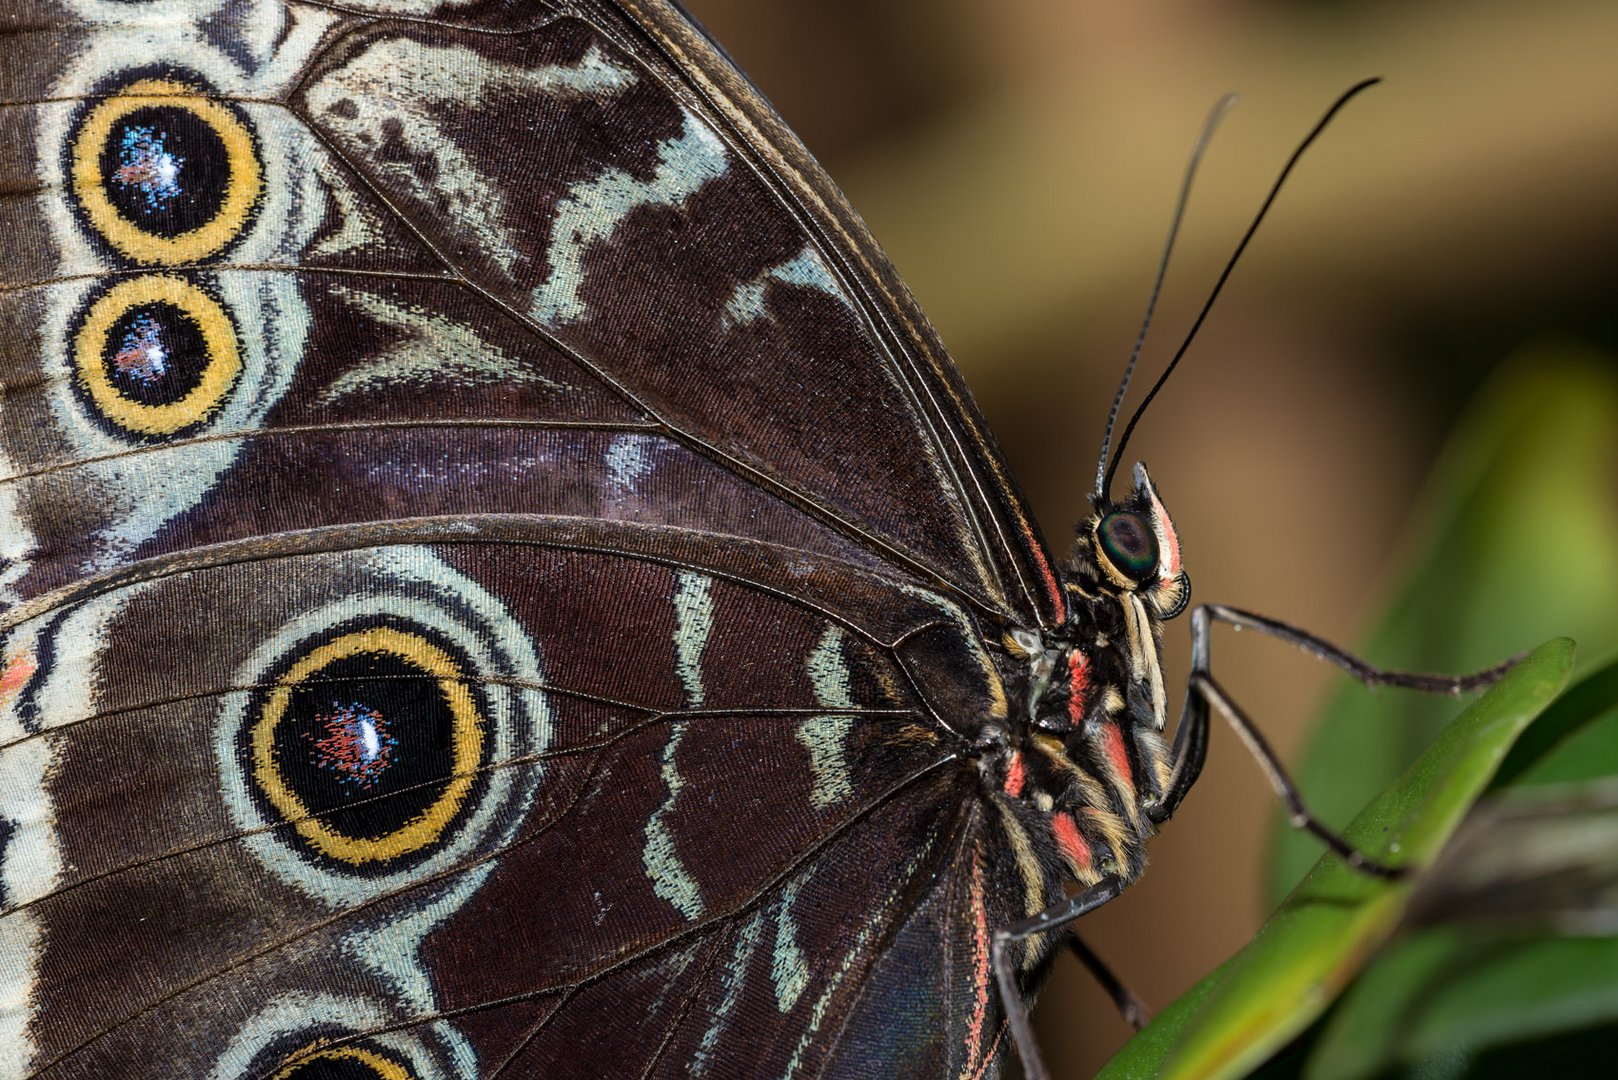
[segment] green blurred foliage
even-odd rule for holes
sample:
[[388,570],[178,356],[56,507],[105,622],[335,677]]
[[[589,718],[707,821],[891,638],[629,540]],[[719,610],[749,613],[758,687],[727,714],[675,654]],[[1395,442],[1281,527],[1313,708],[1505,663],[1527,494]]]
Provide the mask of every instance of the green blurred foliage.
[[[1575,638],[1585,666],[1604,660],[1618,645],[1618,509],[1614,504],[1614,442],[1618,427],[1618,383],[1610,365],[1570,348],[1543,346],[1522,353],[1500,371],[1462,423],[1434,473],[1422,503],[1425,520],[1409,550],[1406,584],[1364,653],[1372,662],[1431,671],[1456,672],[1480,669],[1558,634]],[[1313,807],[1326,821],[1343,821],[1402,771],[1453,714],[1452,703],[1394,691],[1370,692],[1349,684],[1333,696],[1294,775]],[[1318,857],[1318,845],[1278,821],[1270,887],[1277,903]]]
[[[1414,936],[1381,955],[1349,993],[1309,1055],[1306,1080],[1354,1080],[1449,1062],[1451,1069],[1492,1049],[1618,1021],[1618,940],[1480,934],[1460,929],[1439,929]],[[1611,1067],[1611,1046],[1597,1058],[1585,1060],[1583,1075],[1597,1075]],[[1464,1065],[1451,1075],[1472,1076]]]

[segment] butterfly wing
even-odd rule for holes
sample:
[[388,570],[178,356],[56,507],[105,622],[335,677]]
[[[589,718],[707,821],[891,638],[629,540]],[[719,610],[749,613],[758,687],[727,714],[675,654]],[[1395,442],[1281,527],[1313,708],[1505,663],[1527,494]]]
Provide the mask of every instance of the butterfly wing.
[[[128,10],[84,0],[88,12],[120,23],[18,33],[11,48],[76,57],[67,69],[22,67],[13,99],[38,155],[13,164],[20,184],[45,190],[13,201],[24,243],[8,266],[10,281],[33,291],[25,306],[54,377],[77,371],[77,401],[39,384],[17,421],[48,412],[66,437],[7,440],[22,518],[39,517],[87,481],[109,489],[109,499],[27,535],[25,565],[9,568],[24,595],[140,553],[394,514],[511,509],[650,518],[774,540],[903,569],[984,609],[1038,623],[1059,607],[1037,541],[958,379],[897,280],[830,184],[745,84],[673,13],[657,6],[572,16],[541,5],[447,4],[430,19],[376,19],[264,3],[251,34],[175,11],[127,30]],[[142,379],[139,332],[161,307],[196,324],[193,349],[240,355]],[[328,474],[349,460],[435,460],[447,475]],[[549,462],[568,451],[597,465],[546,470],[570,482],[507,484],[514,460]],[[707,508],[644,507],[644,488],[710,491]],[[290,497],[254,518],[229,496],[273,482]],[[142,476],[185,474],[192,480],[132,507]],[[135,62],[103,35],[150,34]],[[237,508],[232,521],[195,512],[205,493]],[[193,192],[163,179],[165,168],[214,180]],[[214,266],[211,282],[169,280],[178,266]],[[112,269],[149,271],[110,291],[103,276]],[[195,128],[145,143],[163,120]],[[104,379],[93,372],[121,354],[125,368]],[[743,501],[746,521],[711,516]],[[145,460],[121,460],[131,441],[145,446]],[[131,384],[147,407],[119,406]],[[319,479],[289,491],[292,475]]]
[[[906,993],[939,1014],[986,961],[985,900],[936,871],[972,850],[970,781],[936,715],[991,691],[989,669],[914,689],[941,649],[971,656],[958,610],[845,568],[804,572],[798,554],[748,542],[719,555],[704,536],[646,526],[505,517],[306,534],[301,550],[264,557],[235,544],[86,590],[15,627],[9,654],[49,659],[8,707],[7,773],[32,765],[47,781],[8,790],[9,811],[44,801],[56,824],[23,820],[8,841],[7,927],[32,984],[28,1045],[50,1076],[119,1076],[156,1049],[170,1075],[267,1076],[301,1052],[366,1052],[405,1063],[412,1075],[605,1075],[668,1071],[817,1073],[827,1053],[891,1044],[908,1019],[870,989],[880,967],[899,963]],[[950,1024],[914,1031],[909,1051],[948,1061]],[[852,1016],[885,1032],[887,1043],[841,1038]]]
[[79,1074],[283,1075],[326,1067],[377,1076],[711,1071],[851,1072],[880,1061],[973,1071],[993,1058],[985,930],[1033,901],[984,879],[984,837],[962,734],[1006,703],[972,620],[978,612],[1039,622],[1055,610],[1040,547],[956,376],[865,232],[763,104],[677,15],[660,7],[475,3],[129,5],[82,0],[65,6],[8,4],[6,222],[3,449],[3,930],[14,1069]]
[[915,395],[916,409],[936,434],[934,442],[910,452],[943,457],[956,478],[969,524],[962,531],[978,535],[984,562],[1002,584],[998,590],[1024,625],[1060,623],[1066,604],[1054,576],[1047,548],[967,387],[918,304],[857,213],[787,125],[721,49],[674,6],[650,0],[624,0],[620,5],[676,69],[675,78],[708,102],[737,142],[737,151],[775,185],[803,228],[838,268],[865,317],[866,331],[886,361],[898,368]]

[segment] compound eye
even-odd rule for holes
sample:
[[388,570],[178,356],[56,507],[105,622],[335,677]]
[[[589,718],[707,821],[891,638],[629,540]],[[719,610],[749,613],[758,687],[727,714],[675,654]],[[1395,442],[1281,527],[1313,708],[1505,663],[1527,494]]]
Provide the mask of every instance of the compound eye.
[[1122,578],[1139,583],[1153,576],[1156,571],[1159,553],[1155,535],[1148,521],[1142,515],[1129,511],[1113,511],[1105,516],[1098,524],[1096,531],[1099,553]]

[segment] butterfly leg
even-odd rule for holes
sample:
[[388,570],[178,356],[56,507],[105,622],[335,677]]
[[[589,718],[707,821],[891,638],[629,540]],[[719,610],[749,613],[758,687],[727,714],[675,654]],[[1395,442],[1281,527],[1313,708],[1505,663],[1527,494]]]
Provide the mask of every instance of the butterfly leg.
[[1225,718],[1259,764],[1276,792],[1288,808],[1290,826],[1308,831],[1357,870],[1374,876],[1392,879],[1403,877],[1409,869],[1389,865],[1364,854],[1334,830],[1323,823],[1307,806],[1272,748],[1249,718],[1206,670],[1191,673],[1190,691],[1212,705]]
[[1282,622],[1223,605],[1201,605],[1192,612],[1192,668],[1187,687],[1187,697],[1174,745],[1171,778],[1163,798],[1151,814],[1154,821],[1167,820],[1199,774],[1206,754],[1209,706],[1217,710],[1242,739],[1289,810],[1291,825],[1310,832],[1356,869],[1377,876],[1395,878],[1406,872],[1365,856],[1310,812],[1267,740],[1212,676],[1210,657],[1211,624],[1216,619],[1234,626],[1270,634],[1341,668],[1368,686],[1382,685],[1454,695],[1492,685],[1515,663],[1516,659],[1464,677],[1390,671],[1378,668],[1318,637]]
[[[991,960],[995,978],[1012,1036],[1028,1080],[1049,1080],[1049,1074],[1042,1061],[1029,1019],[1028,1009],[1017,981],[1015,968],[1009,946],[1031,937],[1059,929],[1117,897],[1126,885],[1121,878],[1109,875],[1082,892],[1025,919],[995,931],[992,941]],[[1134,998],[1113,979],[1113,984],[1133,1002]],[[1107,971],[1093,955],[1089,954],[1102,971]],[[1082,961],[1089,952],[1085,948],[1080,954]]]
[[1150,1012],[1140,998],[1130,991],[1096,953],[1075,933],[1070,932],[1067,938],[1068,947],[1112,1000],[1123,1019],[1137,1031],[1143,1028],[1150,1019]]
[[[1273,636],[1338,667],[1369,687],[1386,686],[1454,696],[1493,685],[1523,657],[1519,656],[1473,674],[1453,676],[1385,670],[1373,666],[1319,637],[1282,621],[1224,605],[1202,605],[1209,619],[1226,623],[1238,629],[1251,629]],[[1198,633],[1194,621],[1193,634]]]

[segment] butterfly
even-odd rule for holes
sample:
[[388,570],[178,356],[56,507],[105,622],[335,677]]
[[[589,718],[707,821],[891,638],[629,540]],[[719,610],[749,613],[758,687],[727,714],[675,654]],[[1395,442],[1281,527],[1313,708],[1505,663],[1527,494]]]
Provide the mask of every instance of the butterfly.
[[[0,361],[0,1076],[370,1077],[993,1075],[1013,1041],[1035,1069],[1026,1009],[1076,916],[1118,893],[1200,769],[1211,709],[1241,718],[1208,673],[1208,625],[1220,618],[1328,649],[1283,625],[1225,607],[1196,608],[1197,665],[1183,718],[1170,735],[1160,633],[1190,600],[1177,532],[1145,468],[1116,500],[1103,483],[1068,555],[1051,556],[965,386],[918,307],[843,197],[754,88],[679,8],[658,0],[174,0],[6,0],[4,335]],[[1307,818],[1346,858],[1372,864]]]

